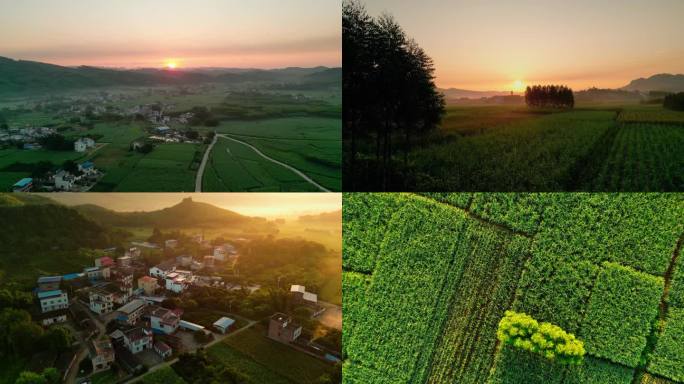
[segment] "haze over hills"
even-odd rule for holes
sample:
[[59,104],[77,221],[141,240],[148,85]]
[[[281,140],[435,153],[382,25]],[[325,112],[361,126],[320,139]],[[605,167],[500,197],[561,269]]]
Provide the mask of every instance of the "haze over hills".
[[147,212],[118,212],[104,208],[100,206],[91,204],[74,206],[74,209],[83,215],[99,223],[110,226],[131,227],[147,226],[161,228],[171,228],[201,226],[243,226],[247,228],[263,227],[261,232],[274,230],[276,225],[263,218],[245,216],[229,210],[223,209],[207,203],[193,201],[192,198],[185,198],[179,203],[171,207]]
[[511,92],[497,91],[476,91],[454,88],[450,88],[446,89],[437,89],[444,94],[447,99],[454,99],[467,98],[478,99],[484,97],[488,97],[509,95]]
[[287,68],[267,70],[255,69],[213,68],[209,69],[177,69],[173,70],[152,68],[130,69],[117,69],[81,66],[77,67],[68,67],[31,61],[15,60],[0,56],[0,94],[21,94],[44,91],[56,91],[115,86],[139,86],[178,85],[215,82],[234,84],[250,82],[271,82],[308,85],[313,84],[336,86],[341,86],[341,68],[316,67],[312,68]]
[[[575,90],[576,93],[590,92],[592,98],[599,97],[606,97],[612,99],[640,99],[632,92],[638,92],[647,93],[651,91],[674,92],[684,92],[684,74],[657,74],[647,78],[641,78],[633,80],[627,85],[616,89],[600,89],[592,88],[585,90]],[[454,88],[439,89],[445,96],[447,100],[466,99],[476,99],[511,95],[510,91],[476,91]],[[522,93],[513,92],[514,95],[521,95]],[[631,98],[628,92],[631,93]]]

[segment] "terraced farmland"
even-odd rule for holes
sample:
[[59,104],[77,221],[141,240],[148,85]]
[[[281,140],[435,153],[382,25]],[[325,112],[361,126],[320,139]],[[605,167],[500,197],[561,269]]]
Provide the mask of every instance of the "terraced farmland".
[[[681,333],[684,315],[684,261],[679,257],[684,236],[684,194],[469,194],[344,194],[343,215],[344,383],[486,383],[519,384],[684,383],[684,350]],[[566,366],[520,350],[500,346],[496,339],[497,323],[508,309],[529,314],[539,321],[554,323],[583,340],[587,353],[582,366]]]

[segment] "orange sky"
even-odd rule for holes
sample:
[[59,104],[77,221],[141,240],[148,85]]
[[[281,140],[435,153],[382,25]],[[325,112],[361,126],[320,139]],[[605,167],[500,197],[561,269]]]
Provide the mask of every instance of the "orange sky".
[[680,0],[515,0],[472,1],[468,0],[363,0],[370,13],[376,15],[387,12],[393,15],[411,37],[417,41],[435,61],[438,86],[478,90],[515,90],[513,83],[519,79],[523,85],[537,83],[562,83],[578,89],[594,86],[608,88],[625,86],[633,79],[660,73],[684,73],[684,45],[680,42],[684,33],[684,1]]
[[0,0],[0,56],[66,65],[86,65],[116,67],[160,67],[171,59],[177,61],[180,67],[238,67],[271,68],[293,66],[339,66],[341,62],[341,3],[333,0],[193,0],[120,0],[112,1],[90,0]]
[[272,218],[334,211],[342,209],[341,194],[337,193],[61,193],[57,194],[39,194],[67,205],[95,204],[117,211],[148,211],[162,209],[176,204],[186,197],[191,197],[195,201],[208,203],[246,215]]

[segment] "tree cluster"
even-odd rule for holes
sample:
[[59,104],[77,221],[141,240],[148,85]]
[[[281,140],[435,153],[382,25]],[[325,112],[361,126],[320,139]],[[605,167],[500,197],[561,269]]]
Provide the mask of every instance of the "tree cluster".
[[684,92],[673,94],[669,94],[664,97],[663,103],[663,107],[667,109],[678,111],[684,111]]
[[61,327],[52,327],[46,331],[32,320],[30,314],[24,310],[12,308],[5,308],[0,313],[0,356],[14,355],[17,356],[29,356],[35,352],[48,350],[57,353],[64,351],[71,345],[72,336],[68,329]]
[[532,86],[527,86],[525,94],[525,102],[530,107],[570,108],[574,108],[574,97],[572,89],[562,85],[536,85]]
[[[437,91],[434,81],[434,66],[432,60],[413,40],[408,37],[402,28],[391,16],[385,15],[376,18],[370,17],[362,4],[354,0],[344,0],[343,5],[343,111],[343,132],[345,144],[344,168],[346,189],[386,190],[392,188],[390,178],[398,170],[393,158],[397,150],[403,151],[403,161],[405,169],[414,138],[420,138],[437,126],[443,116],[445,103],[443,95]],[[360,170],[359,160],[366,161],[367,171]],[[358,174],[369,173],[366,177]]]
[[59,372],[54,368],[46,368],[40,373],[35,372],[31,371],[25,371],[21,372],[19,376],[15,382],[15,384],[58,384],[62,381]]
[[548,359],[564,364],[576,365],[582,363],[585,352],[583,342],[579,340],[572,334],[568,333],[556,325],[544,322],[540,323],[527,314],[507,310],[498,327],[497,337],[503,344],[511,346],[538,354]]
[[40,145],[49,150],[62,151],[72,151],[74,148],[74,140],[68,139],[62,135],[58,134],[52,134],[41,138],[37,141],[41,144]]
[[173,365],[174,371],[188,383],[207,383],[246,384],[252,382],[252,378],[244,375],[233,368],[225,365],[219,362],[215,362],[209,359],[204,351],[201,349],[194,354],[185,353],[180,355],[178,363]]

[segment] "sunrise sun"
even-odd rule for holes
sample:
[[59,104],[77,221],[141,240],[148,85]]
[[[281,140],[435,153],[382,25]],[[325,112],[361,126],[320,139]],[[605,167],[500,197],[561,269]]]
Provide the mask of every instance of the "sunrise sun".
[[515,80],[511,86],[511,90],[514,92],[521,92],[525,90],[525,83],[521,80]]
[[172,70],[177,68],[178,67],[178,63],[176,61],[172,60],[169,60],[165,62],[165,67],[168,69]]
[[525,90],[525,85],[523,81],[521,80],[515,80],[512,84],[512,91],[516,92],[520,92]]

